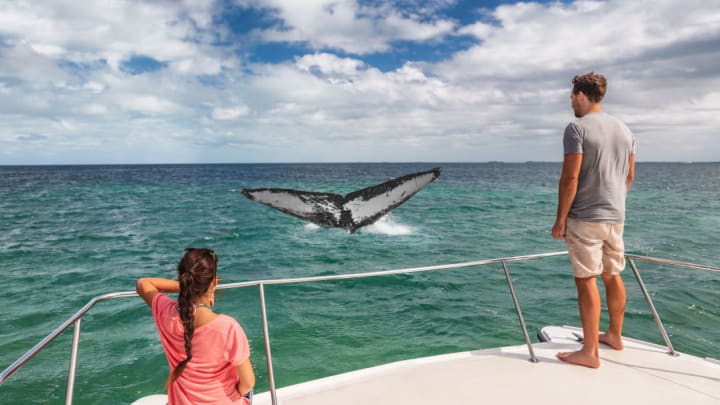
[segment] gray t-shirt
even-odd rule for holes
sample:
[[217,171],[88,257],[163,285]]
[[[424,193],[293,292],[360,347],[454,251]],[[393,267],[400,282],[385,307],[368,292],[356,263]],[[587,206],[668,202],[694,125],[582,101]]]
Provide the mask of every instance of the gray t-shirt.
[[563,142],[565,154],[581,153],[583,155],[576,196],[569,212],[569,218],[586,221],[619,224],[624,223],[625,218],[626,182],[630,167],[630,156],[636,152],[635,139],[626,125],[612,116],[603,112],[591,112],[566,126]]

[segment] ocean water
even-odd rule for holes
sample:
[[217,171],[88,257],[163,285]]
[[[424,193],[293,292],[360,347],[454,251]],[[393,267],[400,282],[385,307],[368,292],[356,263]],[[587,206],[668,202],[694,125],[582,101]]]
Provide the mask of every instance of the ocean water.
[[[550,237],[556,206],[560,163],[504,163],[448,164],[417,163],[413,164],[319,164],[0,167],[0,267],[5,293],[0,295],[0,368],[5,368],[95,296],[113,292],[134,290],[135,279],[146,276],[174,277],[176,264],[187,246],[214,248],[218,255],[222,282],[349,273],[451,263],[566,250],[564,244]],[[266,287],[276,384],[280,386],[382,363],[427,355],[524,343],[501,265],[447,271],[336,282]],[[720,266],[720,163],[638,163],[635,183],[629,197],[625,239],[628,253]],[[148,308],[136,297],[99,302],[83,319],[74,404],[122,404],[161,391],[168,369]],[[441,177],[377,223],[353,233],[316,227],[244,198],[241,188],[276,187],[343,193],[435,166],[443,167]],[[720,359],[720,274],[637,262],[639,269],[677,350]],[[551,324],[579,324],[571,270],[566,257],[509,264],[531,337],[537,328]],[[72,327],[0,387],[0,404],[50,404],[64,402]],[[216,310],[238,318],[250,338],[258,392],[268,389],[257,287],[220,291]],[[629,294],[624,335],[662,343],[662,339],[629,269],[624,275]]]

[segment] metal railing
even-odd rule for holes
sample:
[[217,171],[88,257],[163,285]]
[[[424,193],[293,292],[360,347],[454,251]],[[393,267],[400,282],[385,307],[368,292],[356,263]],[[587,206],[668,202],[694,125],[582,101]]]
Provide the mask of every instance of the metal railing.
[[633,259],[641,260],[655,263],[675,266],[710,271],[720,273],[720,268],[710,266],[688,263],[637,255],[628,254],[626,257],[628,261],[650,310],[652,313],[659,330],[666,344],[669,355],[678,356],[673,347],[669,337],[652,301],[635,263]]
[[[272,403],[277,404],[276,390],[274,376],[265,295],[265,286],[342,280],[415,273],[446,270],[500,263],[503,268],[530,357],[529,362],[538,362],[529,337],[520,305],[511,278],[507,263],[512,262],[567,255],[566,251],[549,253],[491,259],[451,264],[381,271],[325,276],[250,281],[218,285],[217,289],[227,289],[257,286],[259,291],[262,323],[267,363],[269,385]],[[68,374],[68,380],[65,404],[72,405],[78,353],[81,321],[84,314],[99,302],[112,299],[138,296],[133,290],[102,295],[94,298],[57,328],[12,364],[0,374],[0,385],[72,325],[74,329]],[[628,254],[627,259],[658,326],[667,346],[669,354],[676,355],[669,338],[634,262],[633,259],[681,267],[712,271],[720,273],[720,268],[716,267]]]

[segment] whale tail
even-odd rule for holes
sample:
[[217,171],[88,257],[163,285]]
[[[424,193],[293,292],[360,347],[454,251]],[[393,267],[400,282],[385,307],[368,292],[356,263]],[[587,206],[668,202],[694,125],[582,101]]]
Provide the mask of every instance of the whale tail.
[[284,213],[327,228],[344,228],[352,234],[359,228],[373,223],[393,209],[398,207],[427,185],[439,177],[441,173],[440,167],[436,167],[430,170],[406,175],[392,179],[386,182],[352,192],[344,196],[338,194],[303,191],[299,190],[276,188],[242,189],[241,193],[247,198],[269,206]]

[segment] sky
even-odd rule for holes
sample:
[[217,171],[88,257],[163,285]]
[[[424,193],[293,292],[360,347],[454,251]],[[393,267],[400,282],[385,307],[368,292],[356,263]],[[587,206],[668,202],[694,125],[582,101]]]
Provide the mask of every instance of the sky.
[[574,118],[570,105],[571,77],[595,70],[608,78],[608,89],[602,108],[626,122],[637,138],[637,161],[720,161],[720,0],[551,1],[371,0],[162,0],[142,2],[129,0],[57,1],[0,0],[0,165],[33,164],[331,162],[409,162],[562,161],[562,130]]

